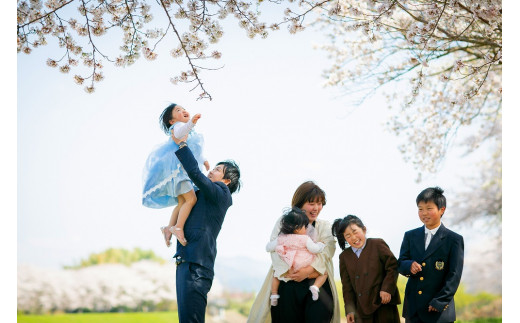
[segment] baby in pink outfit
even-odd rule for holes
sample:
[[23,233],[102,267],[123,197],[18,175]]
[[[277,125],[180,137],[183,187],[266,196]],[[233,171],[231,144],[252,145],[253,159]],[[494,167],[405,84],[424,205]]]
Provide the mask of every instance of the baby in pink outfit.
[[[283,215],[281,222],[281,229],[278,237],[267,244],[266,249],[269,253],[276,251],[280,258],[296,271],[308,266],[313,262],[316,254],[323,251],[325,244],[321,242],[315,242],[316,234],[314,227],[310,226],[308,230],[307,228],[309,221],[304,211],[297,208],[293,208]],[[312,299],[316,301],[319,297],[319,288],[327,281],[327,272],[316,278],[314,284],[309,288],[312,294]],[[280,297],[278,293],[280,281],[277,277],[273,277],[272,284],[271,305],[276,306]]]

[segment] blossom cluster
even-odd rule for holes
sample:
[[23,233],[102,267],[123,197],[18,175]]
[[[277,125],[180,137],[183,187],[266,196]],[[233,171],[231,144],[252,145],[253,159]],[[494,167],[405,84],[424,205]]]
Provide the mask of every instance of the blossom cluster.
[[[482,139],[487,138],[490,131],[500,125],[502,92],[501,70],[502,62],[502,0],[454,0],[432,1],[410,0],[289,0],[285,1],[195,0],[18,0],[17,22],[18,52],[29,54],[34,48],[47,44],[47,37],[55,37],[64,53],[60,59],[48,59],[47,64],[69,74],[80,62],[91,72],[86,75],[74,74],[73,79],[78,84],[85,84],[86,92],[94,92],[94,83],[103,80],[101,59],[122,67],[133,64],[142,56],[149,60],[157,59],[159,43],[163,40],[172,46],[168,51],[173,58],[185,58],[188,68],[169,78],[173,84],[188,83],[200,91],[199,98],[211,98],[201,79],[201,71],[221,68],[208,65],[221,58],[222,53],[214,48],[224,34],[220,21],[232,17],[250,38],[267,37],[270,31],[278,30],[284,24],[290,33],[301,32],[308,25],[321,27],[329,34],[331,42],[320,47],[329,53],[332,64],[325,72],[326,85],[340,87],[355,100],[361,101],[379,89],[387,90],[389,106],[399,105],[403,108],[388,124],[388,130],[404,137],[403,155],[421,171],[434,172],[439,168],[447,149],[460,128],[472,124],[482,124]],[[121,54],[113,59],[98,47],[96,37],[105,35],[112,29],[122,33]],[[281,7],[279,22],[269,23],[260,21],[261,14],[260,7],[268,4]],[[74,17],[63,17],[64,8],[76,2],[78,11]],[[146,27],[153,19],[152,11],[156,17],[156,26]]]
[[[223,54],[210,47],[219,42],[224,33],[219,21],[231,16],[238,20],[238,25],[245,30],[248,37],[253,38],[257,35],[263,38],[267,37],[269,28],[276,30],[277,26],[269,27],[258,21],[259,12],[248,2],[233,0],[161,0],[157,1],[133,0],[18,0],[17,21],[17,51],[23,53],[30,54],[34,48],[47,44],[49,37],[54,37],[63,51],[63,56],[58,59],[49,57],[47,64],[52,67],[57,67],[62,73],[69,73],[81,61],[88,72],[84,75],[80,73],[72,77],[77,84],[84,84],[87,80],[91,82],[84,87],[87,92],[94,92],[95,84],[104,78],[101,70],[103,66],[102,59],[120,67],[131,65],[142,57],[152,61],[158,57],[158,45],[164,38],[175,45],[170,52],[174,58],[185,57],[189,70],[171,78],[177,82],[196,83],[194,88],[200,88],[202,98],[211,98],[200,78],[201,70],[214,69],[199,62],[208,59],[218,60]],[[119,47],[120,54],[107,54],[111,50],[102,48],[97,38],[108,34],[112,29],[123,35]],[[147,27],[154,17],[159,14],[161,27]],[[70,10],[75,3],[77,7],[76,11]]]
[[380,88],[387,93],[389,107],[401,106],[388,123],[388,129],[403,138],[402,152],[405,159],[413,164],[419,172],[435,172],[440,168],[446,152],[461,127],[477,125],[480,130],[479,142],[492,136],[492,130],[500,127],[501,112],[502,20],[502,5],[500,0],[432,1],[406,0],[370,0],[364,1],[341,0],[323,4],[320,8],[323,13],[316,22],[330,31],[331,43],[322,45],[322,49],[328,52],[333,63],[325,73],[328,86],[338,86],[360,102]]
[[[47,64],[52,67],[57,67],[62,73],[68,73],[81,62],[87,71],[87,75],[74,75],[73,79],[76,83],[81,84],[90,79],[90,84],[85,87],[86,92],[94,92],[94,82],[102,81],[104,77],[101,71],[103,67],[102,59],[113,62],[98,46],[95,38],[105,35],[110,28],[118,27],[123,30],[123,45],[120,49],[124,52],[122,65],[132,64],[139,56],[139,50],[146,45],[146,41],[142,38],[140,31],[143,25],[151,20],[150,7],[141,1],[129,0],[95,1],[55,0],[18,0],[17,21],[17,52],[31,53],[32,49],[47,44],[48,38],[53,37],[57,42],[59,47],[63,49],[63,56],[58,59],[49,58]],[[78,6],[76,13],[77,17],[64,17],[62,14],[67,6],[73,5],[76,1]]]
[[[18,310],[28,313],[46,313],[52,311],[64,311],[69,312],[84,310],[103,312],[119,308],[135,309],[142,308],[144,304],[151,306],[166,302],[172,302],[176,300],[175,284],[175,264],[161,264],[151,261],[143,260],[127,266],[120,264],[105,264],[76,269],[50,269],[24,265],[18,265],[18,281],[17,304]],[[217,281],[210,292],[209,298],[219,297],[222,293],[222,287]]]

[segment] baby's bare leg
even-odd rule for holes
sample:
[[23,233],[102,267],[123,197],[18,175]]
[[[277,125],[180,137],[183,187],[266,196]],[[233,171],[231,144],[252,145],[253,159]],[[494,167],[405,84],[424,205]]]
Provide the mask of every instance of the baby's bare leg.
[[180,209],[180,199],[179,202],[174,208],[172,212],[168,226],[169,227],[175,226],[175,225],[177,221]]
[[272,294],[278,294],[278,290],[280,283],[279,279],[275,277],[273,277],[271,291]]
[[183,229],[186,221],[193,207],[196,203],[197,202],[197,198],[194,190],[192,190],[184,194],[178,195],[184,200],[182,205],[180,206],[179,215],[177,221],[175,225],[178,228]]
[[161,231],[165,240],[167,247],[170,247],[171,243],[171,239],[172,233],[170,229],[174,226],[177,221],[178,216],[180,208],[179,204],[174,208],[170,217],[169,224],[166,226],[161,227]]
[[280,298],[279,293],[278,295],[278,290],[280,283],[279,279],[275,277],[273,277],[271,291],[271,295],[270,300],[271,298],[271,306],[277,306],[278,302],[278,298]]
[[328,277],[327,273],[323,273],[325,274],[318,276],[315,280],[314,284],[313,285],[319,288],[321,288],[325,282],[326,282]]
[[197,199],[194,190],[189,191],[189,192],[182,194],[178,196],[179,204],[179,212],[177,220],[174,227],[173,226],[172,231],[182,245],[184,246],[188,243],[185,238],[183,229],[189,215],[193,207],[196,203]]

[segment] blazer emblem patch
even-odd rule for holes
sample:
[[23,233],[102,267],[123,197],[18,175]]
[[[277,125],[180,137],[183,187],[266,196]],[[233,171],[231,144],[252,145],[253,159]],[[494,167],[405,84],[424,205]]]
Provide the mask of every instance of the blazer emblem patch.
[[444,268],[444,262],[442,261],[436,261],[435,264],[435,268],[438,270],[443,270]]

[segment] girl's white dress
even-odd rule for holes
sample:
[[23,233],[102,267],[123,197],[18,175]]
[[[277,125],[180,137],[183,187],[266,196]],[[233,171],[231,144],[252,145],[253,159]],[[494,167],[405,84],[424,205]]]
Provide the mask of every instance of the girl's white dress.
[[[192,183],[184,169],[175,154],[179,147],[170,137],[166,142],[157,146],[147,158],[143,173],[143,187],[142,204],[147,207],[152,208],[164,208],[178,204],[178,195],[186,193],[192,189],[197,190],[196,186]],[[181,138],[188,134],[187,143],[198,163],[201,171],[205,172],[204,163],[205,159],[202,152],[204,141],[203,136],[192,130],[194,126],[190,119],[189,123],[177,122],[169,128],[170,134],[173,129],[176,138]]]

